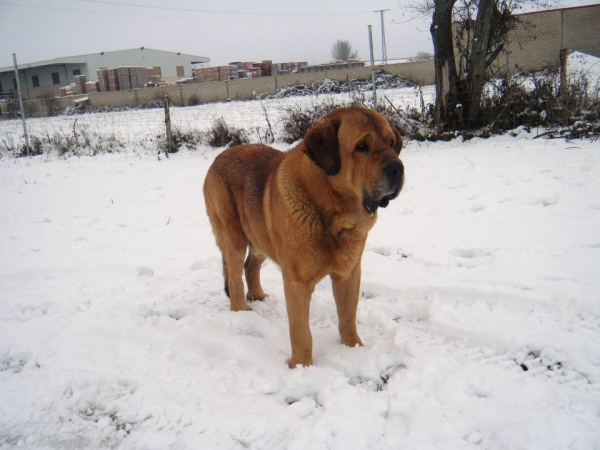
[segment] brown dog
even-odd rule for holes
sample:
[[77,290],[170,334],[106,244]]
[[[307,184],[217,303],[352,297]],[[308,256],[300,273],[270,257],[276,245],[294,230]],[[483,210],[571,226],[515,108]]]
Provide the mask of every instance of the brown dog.
[[[309,325],[309,311],[311,296],[316,285],[325,275],[330,275],[339,319],[339,331],[342,343],[348,346],[363,345],[355,327],[361,272],[361,259],[368,233],[375,223],[378,207],[386,207],[390,200],[397,197],[404,183],[404,168],[399,156],[403,141],[384,116],[366,108],[350,107],[333,110],[309,130],[306,136],[298,145],[285,153],[263,145],[243,145],[227,149],[217,157],[208,171],[204,185],[206,208],[218,246],[222,253],[226,292],[230,298],[230,310],[235,311],[250,310],[245,300],[263,300],[266,296],[260,284],[260,268],[267,256],[279,265],[282,271],[291,338],[292,354],[289,366],[312,364],[312,338]],[[245,297],[241,271],[245,272],[248,291]]]

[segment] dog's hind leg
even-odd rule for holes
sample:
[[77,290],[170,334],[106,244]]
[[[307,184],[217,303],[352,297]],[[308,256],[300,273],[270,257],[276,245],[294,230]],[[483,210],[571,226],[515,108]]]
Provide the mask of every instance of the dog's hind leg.
[[228,282],[227,265],[224,256],[222,256],[223,275],[224,279],[224,291],[228,298],[230,298],[230,294],[229,289]]
[[239,232],[234,228],[227,228],[222,224],[226,223],[219,217],[215,215],[210,217],[213,230],[216,230],[215,234],[217,245],[221,251],[222,256],[224,283],[224,289],[226,294],[230,299],[230,311],[243,311],[252,309],[245,303],[244,288],[242,277],[244,266],[244,259],[248,245],[248,241],[244,234]]
[[248,287],[246,298],[251,301],[262,300],[267,297],[262,288],[260,280],[260,270],[262,265],[266,258],[266,255],[250,243],[248,255],[244,264],[244,268],[246,280]]
[[244,287],[242,275],[246,250],[246,243],[239,242],[233,243],[233,239],[221,248],[223,254],[224,268],[224,272],[226,287],[226,293],[228,293],[230,300],[230,311],[246,311],[252,309],[245,303]]

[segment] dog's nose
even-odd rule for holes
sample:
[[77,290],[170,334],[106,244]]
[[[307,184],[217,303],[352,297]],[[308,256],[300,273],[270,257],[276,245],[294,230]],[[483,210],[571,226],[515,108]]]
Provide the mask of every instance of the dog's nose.
[[402,162],[399,160],[393,160],[386,165],[384,169],[389,182],[392,184],[397,184],[401,179],[403,174],[404,168]]

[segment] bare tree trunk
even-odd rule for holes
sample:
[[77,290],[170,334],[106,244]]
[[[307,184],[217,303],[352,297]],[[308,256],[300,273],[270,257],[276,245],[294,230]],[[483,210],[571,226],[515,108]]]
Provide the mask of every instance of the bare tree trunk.
[[474,126],[479,113],[481,97],[486,78],[486,71],[488,67],[488,60],[487,56],[491,31],[492,19],[496,6],[496,0],[480,0],[477,15],[473,39],[472,50],[469,57],[469,72],[467,76],[465,85],[466,89],[465,95],[466,105],[464,105],[468,121],[467,125],[470,127]]
[[458,122],[457,113],[458,94],[456,66],[452,34],[452,10],[456,0],[435,0],[433,16],[433,21],[430,28],[434,46],[434,58],[436,93],[434,120],[436,125],[446,124],[452,127]]

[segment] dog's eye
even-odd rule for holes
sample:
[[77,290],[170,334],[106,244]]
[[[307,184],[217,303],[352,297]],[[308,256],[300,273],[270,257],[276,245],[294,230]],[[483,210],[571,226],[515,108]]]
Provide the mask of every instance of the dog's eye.
[[368,152],[369,148],[367,143],[363,142],[359,142],[356,146],[356,151],[363,153],[364,153]]

